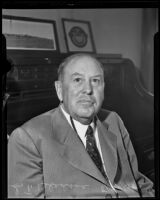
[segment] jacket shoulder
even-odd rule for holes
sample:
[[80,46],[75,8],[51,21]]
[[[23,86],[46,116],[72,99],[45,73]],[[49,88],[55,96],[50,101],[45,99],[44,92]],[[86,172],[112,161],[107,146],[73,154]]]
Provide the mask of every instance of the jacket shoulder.
[[115,132],[119,131],[120,126],[123,122],[121,118],[117,112],[109,110],[103,109],[102,108],[98,115],[99,120],[108,128],[106,129],[113,130],[111,131]]
[[23,134],[22,135],[25,133],[30,136],[33,140],[39,139],[43,137],[45,137],[49,134],[50,135],[52,131],[52,116],[55,114],[56,110],[57,109],[53,109],[51,110],[36,116],[27,121],[19,127],[13,131],[11,135],[15,137],[17,131],[18,129],[19,134]]
[[105,121],[108,117],[114,113],[116,112],[109,110],[105,109],[101,109],[97,116],[99,116],[97,117],[101,120],[99,121]]
[[27,129],[29,127],[34,128],[35,126],[37,130],[37,128],[41,128],[42,125],[43,127],[46,123],[50,122],[50,121],[52,117],[53,114],[54,116],[55,110],[54,108],[53,110],[51,110],[36,116],[31,119],[27,121],[23,124],[21,126],[22,128]]
[[39,153],[40,151],[41,153],[41,145],[43,140],[50,140],[52,133],[52,116],[54,116],[56,111],[56,109],[54,109],[47,112],[41,114],[29,120],[23,124],[19,127],[16,128],[12,133],[9,138],[8,144],[12,147],[17,146],[21,146],[32,149],[37,149]]

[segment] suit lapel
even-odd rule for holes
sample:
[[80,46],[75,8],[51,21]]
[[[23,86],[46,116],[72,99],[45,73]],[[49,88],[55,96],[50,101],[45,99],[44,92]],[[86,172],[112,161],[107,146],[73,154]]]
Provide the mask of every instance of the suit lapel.
[[105,184],[107,184],[106,180],[105,179],[95,165],[86,151],[85,148],[76,132],[74,131],[63,114],[60,108],[58,108],[55,115],[53,117],[53,128],[56,139],[63,145],[60,145],[60,151],[59,151],[62,157],[69,163],[76,168],[89,175],[100,181]]
[[100,172],[95,165],[86,151],[84,146],[80,140],[79,138],[74,131],[71,131],[66,140],[65,141],[64,145],[66,146],[64,154],[65,158],[67,158],[68,162],[72,165],[78,169],[91,176],[104,183],[106,183],[105,179],[104,178],[101,174]]
[[117,167],[117,151],[116,153],[117,146],[116,148],[117,144],[116,145],[117,138],[111,131],[107,130],[106,126],[98,120],[97,122],[98,130],[98,134],[101,147],[102,153],[103,158],[105,166],[109,180],[113,183],[115,175],[116,175]]

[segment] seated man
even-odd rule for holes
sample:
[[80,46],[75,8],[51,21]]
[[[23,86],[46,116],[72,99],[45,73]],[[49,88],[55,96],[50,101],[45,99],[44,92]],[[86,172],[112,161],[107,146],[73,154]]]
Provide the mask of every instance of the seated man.
[[65,59],[58,69],[58,79],[55,83],[56,92],[61,104],[56,108],[40,115],[30,120],[15,130],[14,130],[9,139],[8,146],[8,197],[17,197],[21,198],[26,197],[57,198],[87,198],[150,197],[154,197],[153,185],[152,182],[138,171],[137,160],[129,135],[121,119],[116,112],[100,109],[104,98],[104,73],[102,65],[97,59],[90,55],[86,54],[75,54]]

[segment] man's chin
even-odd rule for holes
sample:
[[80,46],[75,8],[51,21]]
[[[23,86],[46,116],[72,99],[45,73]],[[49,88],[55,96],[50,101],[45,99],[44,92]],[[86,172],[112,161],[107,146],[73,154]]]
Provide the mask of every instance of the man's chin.
[[92,118],[94,115],[94,110],[92,109],[80,109],[79,112],[77,112],[80,117],[85,118]]

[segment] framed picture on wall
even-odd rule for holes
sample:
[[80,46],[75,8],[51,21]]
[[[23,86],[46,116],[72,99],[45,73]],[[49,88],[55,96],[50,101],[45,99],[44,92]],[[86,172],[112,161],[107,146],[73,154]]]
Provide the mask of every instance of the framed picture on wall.
[[96,51],[93,38],[90,22],[88,21],[77,20],[69,19],[62,18],[62,22],[64,31],[65,38],[67,49],[70,52],[87,52],[96,53]]
[[6,43],[7,49],[11,49],[32,50],[46,50],[59,51],[58,40],[57,36],[56,23],[54,20],[45,20],[32,18],[24,17],[11,16],[7,15],[2,15],[2,32],[4,35],[6,39]]

